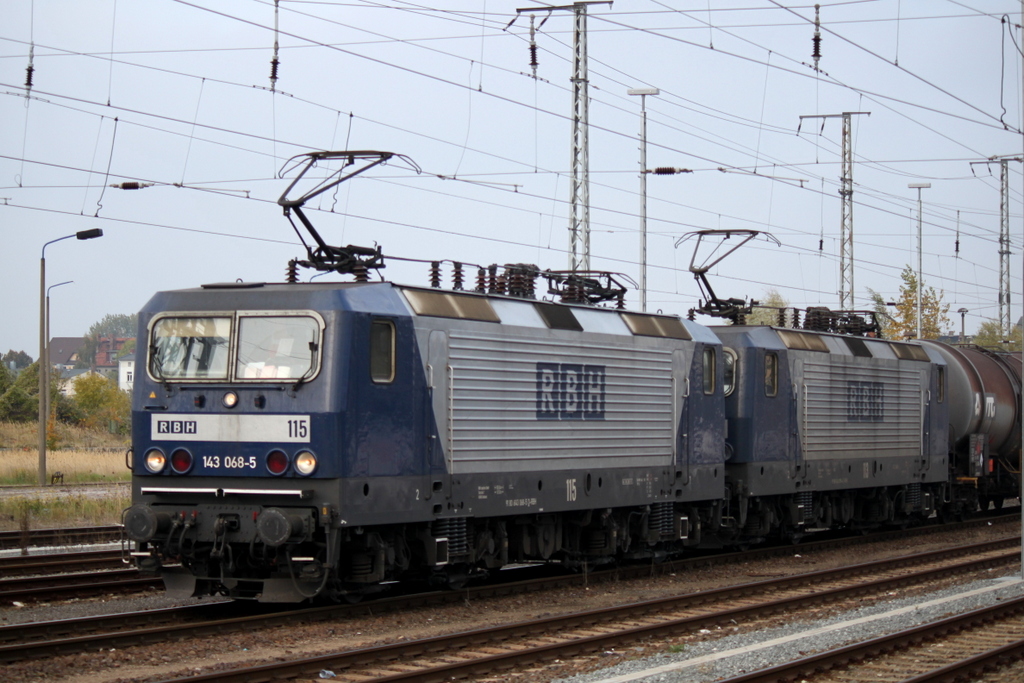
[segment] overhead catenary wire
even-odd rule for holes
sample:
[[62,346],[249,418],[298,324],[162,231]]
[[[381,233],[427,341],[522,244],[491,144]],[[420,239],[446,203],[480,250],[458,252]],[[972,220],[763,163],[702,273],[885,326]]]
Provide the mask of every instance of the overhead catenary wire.
[[[544,172],[557,173],[557,169],[553,169]],[[822,187],[824,190],[824,182],[823,180]],[[22,158],[24,158],[24,155],[22,155]],[[710,15],[710,11],[709,12],[709,17]],[[552,214],[553,215],[554,215],[553,211]],[[710,10],[710,8],[708,9]],[[767,66],[766,68],[768,68]],[[517,163],[519,163],[518,161]],[[717,10],[716,11],[717,13]],[[536,109],[535,110],[536,112]]]
[[[423,226],[410,226],[408,227],[417,228],[421,228],[428,231],[437,231],[436,229]],[[690,225],[686,226],[680,226],[681,228],[692,229],[702,227],[698,225]],[[439,231],[441,232],[470,236],[466,233],[457,233],[453,231]],[[384,179],[376,179],[376,182],[395,182]],[[627,261],[620,259],[612,259],[612,261],[626,263]],[[500,243],[513,243],[506,240],[494,240]],[[791,249],[796,249],[798,252],[801,248],[798,246],[792,246]],[[896,270],[900,270],[901,266],[893,266],[892,268]],[[489,239],[482,236],[476,236],[477,238],[484,239]],[[257,201],[261,201],[265,202],[268,200],[257,199]],[[829,255],[830,258],[834,259],[834,255]],[[218,192],[223,192],[223,190],[214,190]],[[881,272],[876,269],[872,269],[876,272]],[[863,264],[866,266],[870,266],[872,264]],[[190,189],[202,189],[193,187]],[[179,186],[176,183],[175,186]],[[250,198],[247,195],[246,198]],[[345,215],[348,216],[347,212]]]

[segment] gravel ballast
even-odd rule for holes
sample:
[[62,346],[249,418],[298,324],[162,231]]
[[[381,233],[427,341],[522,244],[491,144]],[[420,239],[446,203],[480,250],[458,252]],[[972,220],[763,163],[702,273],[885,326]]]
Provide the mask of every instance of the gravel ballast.
[[[1024,595],[1024,584],[1019,572],[908,598],[900,598],[897,592],[884,602],[812,622],[791,624],[704,640],[686,645],[678,652],[667,652],[654,656],[630,660],[586,674],[560,679],[558,683],[699,683],[732,677],[913,627]],[[712,631],[701,631],[704,636],[712,635]]]

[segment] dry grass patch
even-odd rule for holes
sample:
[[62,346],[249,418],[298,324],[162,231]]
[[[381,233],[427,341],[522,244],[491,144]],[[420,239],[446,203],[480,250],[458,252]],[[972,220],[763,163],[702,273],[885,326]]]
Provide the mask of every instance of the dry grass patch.
[[[130,442],[129,437],[100,430],[93,430],[61,423],[54,423],[48,428],[48,448],[57,449],[92,448],[127,448]],[[38,421],[20,423],[8,422],[0,422],[0,448],[27,448],[35,450],[38,446]]]
[[[126,482],[130,480],[130,472],[125,465],[125,450],[59,450],[47,452],[47,471],[51,476],[58,472],[63,474],[62,480],[64,484],[94,482]],[[38,450],[9,450],[0,452],[0,484],[13,485],[32,485],[37,483],[38,463]]]
[[130,491],[126,490],[99,496],[84,494],[72,494],[40,497],[24,496],[4,497],[0,498],[0,530],[7,530],[107,525],[120,523],[122,510],[130,505]]

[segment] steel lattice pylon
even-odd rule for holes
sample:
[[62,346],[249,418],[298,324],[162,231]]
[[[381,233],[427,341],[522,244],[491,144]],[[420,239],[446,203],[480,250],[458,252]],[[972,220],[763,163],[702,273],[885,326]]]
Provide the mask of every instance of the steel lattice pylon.
[[571,173],[569,270],[590,271],[589,134],[589,110],[587,44],[587,3],[574,3],[574,49],[572,85],[573,93],[573,113]]
[[841,202],[840,283],[840,309],[845,310],[854,310],[854,280],[853,215],[852,146],[851,113],[845,111],[842,115],[842,172],[840,192]]
[[570,271],[590,271],[590,208],[589,185],[589,112],[587,48],[587,6],[594,4],[612,4],[611,0],[585,0],[568,5],[519,8],[517,14],[543,12],[551,13],[556,10],[572,10],[574,14],[573,74],[571,79],[573,95],[569,239],[569,253],[568,266]]
[[1008,159],[1000,159],[1000,227],[999,250],[999,323],[1002,332],[1008,340],[1012,331],[1012,324],[1010,306],[1010,249],[1009,226],[1009,196]]
[[870,112],[845,112],[841,114],[817,115],[800,115],[800,120],[811,118],[842,118],[842,169],[839,192],[841,200],[840,250],[840,309],[845,310],[855,310],[853,227],[853,180],[852,133],[851,116],[856,115],[870,115]]

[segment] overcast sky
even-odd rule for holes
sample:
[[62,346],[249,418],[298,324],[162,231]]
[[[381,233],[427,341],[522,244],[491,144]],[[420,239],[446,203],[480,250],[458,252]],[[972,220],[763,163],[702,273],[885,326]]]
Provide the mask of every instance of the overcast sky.
[[[47,285],[74,281],[52,291],[51,335],[78,336],[106,314],[136,312],[154,292],[228,280],[282,281],[288,260],[305,252],[276,202],[290,180],[278,176],[291,156],[315,150],[381,150],[407,156],[416,166],[393,159],[310,203],[310,218],[330,244],[382,245],[386,256],[566,268],[570,203],[573,13],[536,12],[537,78],[530,67],[530,14],[515,11],[544,5],[502,0],[444,2],[280,0],[277,33],[273,0],[6,0],[0,36],[0,289],[3,303],[0,348],[38,354],[39,260],[44,243],[91,227],[104,230],[103,239],[54,243],[46,249]],[[839,306],[841,118],[799,118],[865,111],[852,119],[856,304],[869,308],[869,287],[891,301],[898,293],[902,269],[917,264],[917,192],[907,184],[923,182],[923,277],[951,304],[950,329],[960,329],[959,307],[968,308],[967,331],[998,315],[999,164],[972,164],[994,156],[1021,154],[1021,3],[1007,0],[857,0],[821,3],[820,70],[813,69],[814,4],[774,0],[638,0],[589,5],[591,265],[639,281],[640,180],[639,167],[640,98],[626,95],[628,88],[657,87],[661,95],[648,98],[648,167],[688,168],[694,173],[648,177],[649,309],[685,315],[700,295],[689,271],[692,241],[673,246],[688,231],[713,228],[766,229],[782,243],[748,245],[711,271],[711,285],[722,296],[762,298],[772,287],[794,306]],[[1013,321],[1021,316],[1022,163],[1009,163]],[[426,265],[390,259],[382,275],[397,282],[427,285]],[[279,42],[279,78],[271,91],[270,64]],[[128,181],[154,185],[137,191],[109,187]],[[30,62],[33,88],[24,88]]]

